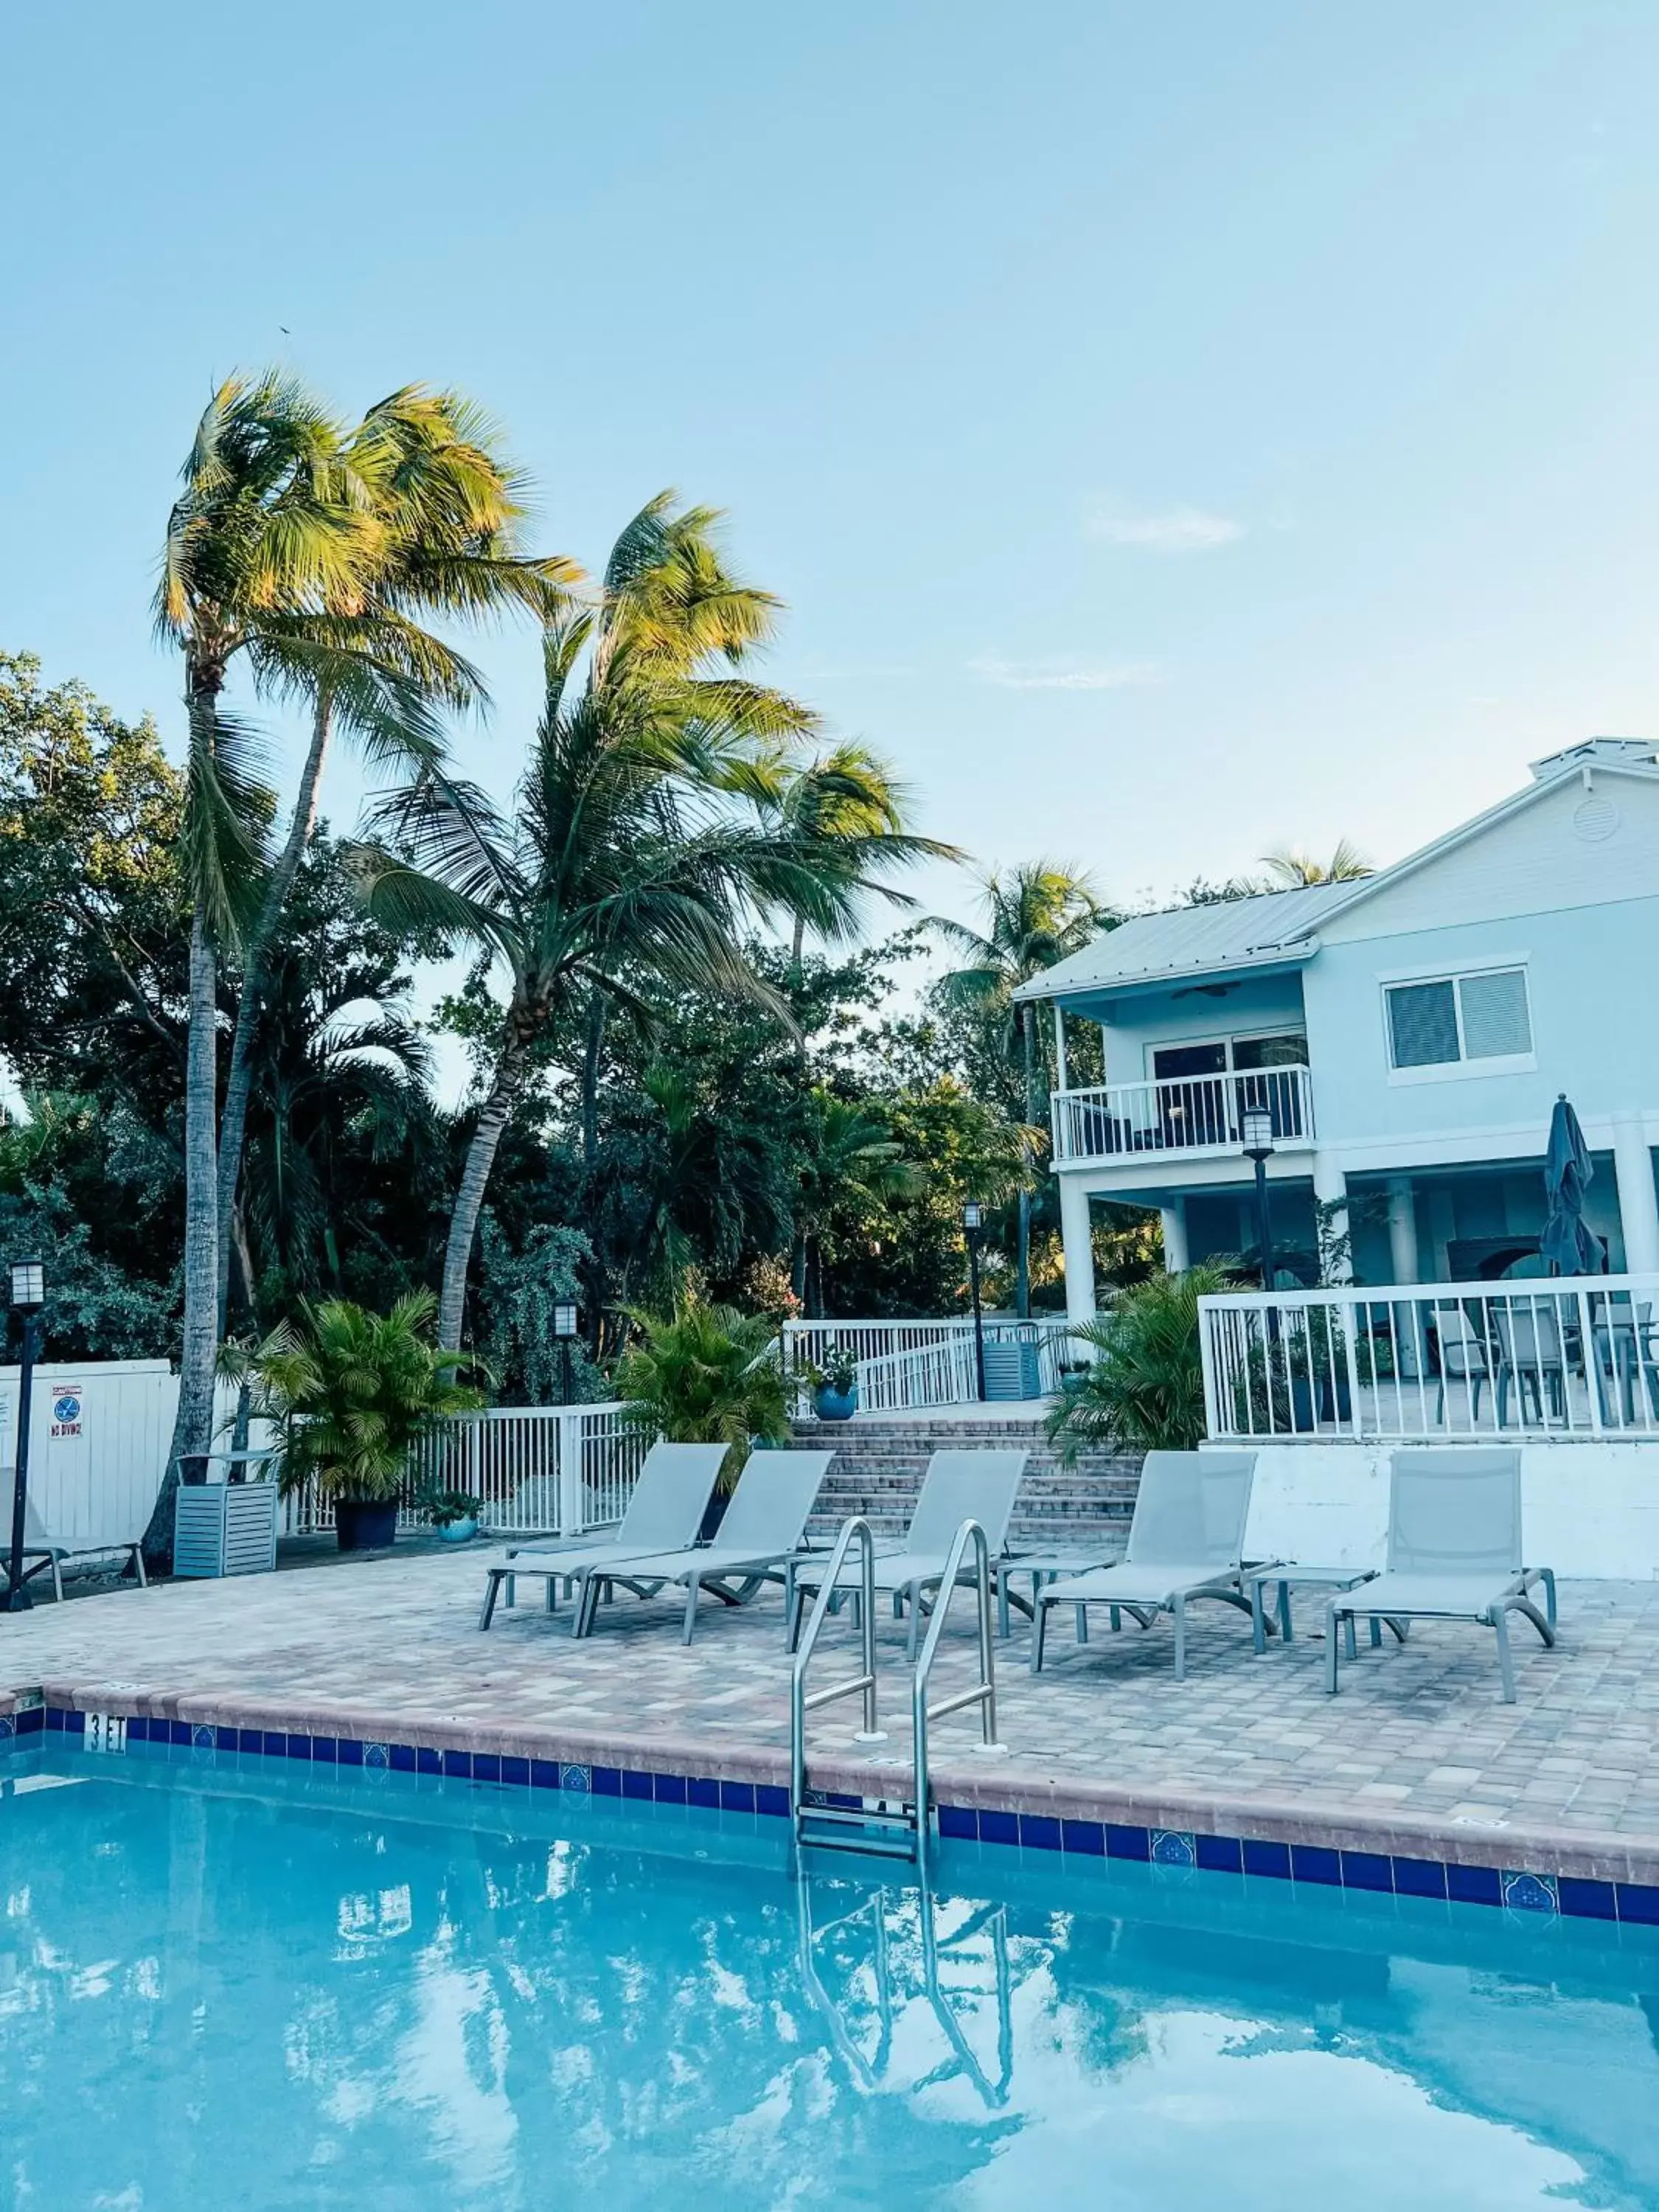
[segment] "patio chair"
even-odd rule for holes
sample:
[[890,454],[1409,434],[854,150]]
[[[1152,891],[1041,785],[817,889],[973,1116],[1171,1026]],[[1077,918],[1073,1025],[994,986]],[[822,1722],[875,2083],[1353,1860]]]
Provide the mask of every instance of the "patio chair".
[[1517,1302],[1493,1300],[1492,1311],[1499,1352],[1496,1383],[1498,1425],[1505,1426],[1511,1385],[1519,1382],[1521,1417],[1524,1422],[1528,1388],[1541,1425],[1545,1420],[1543,1389],[1547,1386],[1553,1418],[1565,1418],[1567,1364],[1560,1315],[1555,1300],[1534,1295]]
[[[984,1530],[990,1559],[994,1563],[1005,1551],[1008,1525],[1029,1455],[1025,1449],[986,1449],[937,1450],[932,1455],[902,1545],[877,1554],[874,1572],[877,1589],[891,1594],[896,1615],[909,1605],[906,1652],[914,1660],[923,1599],[939,1587],[956,1534],[964,1520],[976,1520]],[[789,1649],[797,1647],[808,1595],[819,1587],[809,1562],[796,1572],[794,1602],[788,1621]],[[850,1590],[857,1571],[849,1565],[845,1570]]]
[[487,1569],[487,1588],[479,1621],[480,1631],[489,1629],[502,1585],[507,1585],[509,1606],[514,1601],[516,1581],[521,1575],[546,1581],[546,1610],[556,1611],[557,1582],[577,1582],[611,1562],[666,1553],[686,1553],[691,1549],[727,1449],[727,1445],[658,1442],[650,1448],[622,1519],[613,1534],[595,1541],[528,1547],[514,1551]]
[[[1650,1301],[1632,1304],[1626,1293],[1599,1300],[1601,1316],[1592,1324],[1599,1369],[1619,1385],[1625,1426],[1637,1425],[1636,1397],[1639,1380],[1653,1420],[1659,1423],[1659,1358],[1655,1353],[1653,1311]],[[1605,1392],[1602,1393],[1602,1411],[1607,1419]]]
[[682,1642],[692,1642],[700,1592],[708,1588],[729,1606],[744,1603],[768,1577],[783,1577],[787,1607],[793,1602],[796,1556],[801,1549],[805,1523],[835,1453],[830,1449],[754,1449],[747,1461],[713,1542],[690,1553],[670,1552],[641,1557],[586,1577],[573,1632],[578,1638],[591,1633],[599,1601],[619,1583],[640,1597],[650,1596],[667,1585],[682,1582],[687,1591]]
[[1461,1382],[1472,1392],[1471,1419],[1478,1422],[1483,1389],[1492,1382],[1491,1351],[1486,1337],[1460,1306],[1437,1310],[1434,1316],[1439,1348],[1439,1381],[1435,1419],[1437,1425],[1443,1425],[1448,1382]]
[[1184,1679],[1186,1607],[1190,1599],[1215,1598],[1251,1615],[1252,1604],[1243,1582],[1244,1535],[1256,1461],[1254,1451],[1152,1451],[1144,1462],[1125,1558],[1121,1564],[1054,1582],[1037,1594],[1030,1665],[1034,1674],[1042,1668],[1048,1614],[1054,1606],[1109,1605],[1113,1629],[1121,1627],[1120,1612],[1129,1612],[1145,1630],[1164,1611],[1173,1615],[1176,1679]]
[[[62,1567],[69,1559],[125,1554],[139,1588],[147,1586],[142,1549],[142,1529],[134,1532],[131,1525],[106,1530],[102,1540],[68,1542],[44,1519],[34,1492],[26,1497],[22,1554],[25,1582],[43,1571],[50,1572],[55,1599],[61,1603],[64,1596]],[[10,1469],[0,1470],[0,1492],[9,1504],[11,1482]]]
[[[1384,1571],[1379,1577],[1331,1600],[1328,1610],[1327,1691],[1338,1689],[1338,1623],[1360,1617],[1399,1626],[1415,1618],[1467,1620],[1494,1629],[1504,1703],[1516,1703],[1516,1683],[1505,1615],[1516,1610],[1531,1622],[1547,1647],[1556,1643],[1556,1590],[1552,1570],[1522,1565],[1520,1452],[1514,1448],[1416,1448],[1396,1450],[1392,1457],[1389,1535]],[[1546,1612],[1540,1615],[1528,1593],[1540,1582],[1545,1591]]]

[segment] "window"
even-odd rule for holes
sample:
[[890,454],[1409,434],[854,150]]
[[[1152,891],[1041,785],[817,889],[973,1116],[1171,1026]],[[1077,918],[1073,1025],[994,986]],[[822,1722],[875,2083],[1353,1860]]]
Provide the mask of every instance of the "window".
[[1391,986],[1385,990],[1392,1066],[1397,1069],[1413,1069],[1526,1056],[1533,1050],[1525,970],[1510,968],[1459,976]]

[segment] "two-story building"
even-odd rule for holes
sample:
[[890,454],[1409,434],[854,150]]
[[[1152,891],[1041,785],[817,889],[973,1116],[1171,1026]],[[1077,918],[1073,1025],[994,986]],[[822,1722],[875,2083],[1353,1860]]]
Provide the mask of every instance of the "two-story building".
[[[1496,1279],[1534,1250],[1546,1206],[1541,1171],[1552,1107],[1564,1091],[1577,1110],[1596,1169],[1586,1215],[1613,1272],[1659,1272],[1659,1213],[1652,1149],[1659,1140],[1659,756],[1649,743],[1598,737],[1534,764],[1525,788],[1406,859],[1368,878],[1133,918],[1035,981],[1019,995],[1053,1004],[1061,1073],[1054,1105],[1054,1166],[1060,1192],[1069,1318],[1096,1310],[1090,1207],[1105,1199],[1158,1210],[1169,1267],[1257,1247],[1252,1164],[1242,1153],[1242,1111],[1265,1105],[1275,1133],[1269,1183],[1275,1273],[1315,1281],[1321,1237],[1347,1237],[1337,1273],[1389,1285]],[[1065,1078],[1067,1025],[1097,1023],[1103,1036],[1105,1085],[1073,1089]]]

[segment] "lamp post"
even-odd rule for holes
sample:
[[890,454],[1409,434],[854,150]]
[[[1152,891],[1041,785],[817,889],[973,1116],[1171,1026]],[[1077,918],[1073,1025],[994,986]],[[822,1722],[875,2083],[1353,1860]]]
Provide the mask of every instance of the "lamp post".
[[562,1402],[568,1406],[572,1398],[572,1345],[578,1334],[578,1309],[574,1301],[557,1301],[553,1308],[553,1335],[560,1348],[562,1365]]
[[1264,1107],[1248,1107],[1243,1112],[1243,1151],[1254,1162],[1261,1279],[1263,1291],[1273,1291],[1272,1233],[1266,1164],[1275,1150],[1272,1114]]
[[970,1291],[975,1333],[976,1387],[979,1401],[986,1400],[984,1349],[979,1257],[979,1242],[984,1212],[980,1201],[969,1200],[963,1205],[962,1216],[969,1258]]
[[11,1539],[8,1583],[0,1609],[11,1613],[32,1608],[32,1600],[24,1583],[22,1565],[25,1529],[33,1376],[38,1352],[39,1317],[45,1298],[44,1268],[38,1258],[12,1262],[9,1271],[10,1303],[24,1317],[21,1354]]

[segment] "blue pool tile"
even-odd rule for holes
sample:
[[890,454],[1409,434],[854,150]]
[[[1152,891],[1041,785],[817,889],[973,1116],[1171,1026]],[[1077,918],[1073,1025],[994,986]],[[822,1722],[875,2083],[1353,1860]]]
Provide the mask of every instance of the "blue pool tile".
[[1440,1899],[1447,1899],[1447,1869],[1444,1864],[1437,1861],[1396,1856],[1393,1860],[1394,1886],[1397,1894]]
[[1243,1847],[1238,1838],[1199,1833],[1194,1836],[1195,1863],[1201,1869],[1235,1874],[1243,1872]]
[[722,1810],[749,1814],[756,1812],[755,1785],[747,1782],[722,1780],[720,1784],[720,1806]]
[[337,1764],[337,1740],[332,1736],[313,1735],[311,1740],[313,1761],[331,1764]]
[[287,1755],[289,1759],[309,1760],[312,1756],[312,1740],[308,1734],[289,1733],[287,1737]]
[[1342,1885],[1347,1888],[1378,1892],[1392,1892],[1393,1873],[1391,1861],[1388,1856],[1344,1850],[1340,1853]]
[[653,1796],[656,1802],[684,1805],[687,1801],[687,1789],[685,1778],[659,1772],[653,1776]]
[[472,1753],[471,1770],[474,1780],[488,1783],[499,1783],[501,1778],[501,1762],[499,1754]]
[[863,1801],[861,1797],[849,1793],[830,1792],[823,1794],[821,1802],[827,1806],[847,1811],[860,1811],[863,1809]]
[[173,1744],[187,1747],[192,1741],[191,1723],[173,1718],[168,1724],[169,1740]]
[[651,1774],[647,1772],[633,1770],[623,1770],[621,1777],[622,1794],[625,1799],[650,1801],[653,1795]]
[[718,1809],[720,1802],[720,1785],[714,1778],[690,1778],[688,1784],[688,1800],[690,1804],[708,1808]]
[[1448,1896],[1452,1901],[1497,1905],[1503,1900],[1498,1869],[1483,1867],[1449,1864],[1447,1868]]
[[1104,1824],[1089,1820],[1064,1818],[1061,1822],[1062,1849],[1065,1852],[1093,1856],[1104,1856],[1106,1838]]
[[980,1841],[989,1844],[1017,1844],[1018,1841],[1018,1816],[1012,1812],[991,1808],[981,1808],[978,1813],[978,1833]]
[[1106,1824],[1106,1853],[1109,1857],[1146,1863],[1151,1855],[1151,1832],[1144,1827],[1115,1824]]
[[337,1739],[338,1765],[362,1767],[365,1761],[365,1745],[362,1740],[349,1738]]
[[591,1770],[592,1791],[594,1795],[617,1796],[622,1795],[622,1771],[615,1767],[596,1765]]
[[938,1809],[939,1832],[941,1838],[972,1841],[977,1838],[977,1819],[973,1808],[941,1804]]
[[1340,1886],[1341,1881],[1341,1865],[1340,1855],[1336,1850],[1323,1847],[1297,1844],[1291,1846],[1292,1877],[1296,1881],[1324,1886]]
[[1644,1885],[1618,1883],[1615,1887],[1619,1918],[1622,1922],[1649,1925],[1659,1925],[1659,1888]]
[[265,1756],[282,1757],[286,1756],[287,1741],[285,1733],[280,1732],[266,1731],[260,1734],[259,1749]]
[[444,1772],[443,1756],[434,1747],[422,1746],[416,1747],[416,1772],[434,1776]]
[[[149,1722],[147,1717],[140,1715],[129,1716],[127,1729],[127,1739],[129,1742],[149,1741]],[[228,1732],[234,1738],[234,1731],[220,1730],[221,1747],[234,1747],[224,1746],[223,1738]]]
[[471,1778],[473,1770],[472,1755],[468,1752],[454,1748],[446,1748],[442,1754],[442,1771],[447,1777]]
[[531,1784],[533,1788],[557,1789],[562,1787],[562,1769],[557,1762],[533,1758],[529,1763],[529,1775]]
[[1528,1871],[1504,1870],[1500,1876],[1503,1903],[1510,1911],[1553,1916],[1559,1910],[1555,1879],[1553,1875],[1540,1875]]
[[1562,1875],[1557,1884],[1559,1911],[1564,1916],[1613,1921],[1618,1916],[1614,1884],[1607,1881]]
[[[192,1747],[199,1749],[216,1748],[215,1731],[211,1725],[194,1723],[191,1726],[191,1741]],[[130,1739],[132,1733],[130,1720],[127,1733]]]
[[1243,1841],[1243,1871],[1247,1875],[1285,1880],[1291,1878],[1291,1847],[1282,1842],[1247,1838]]
[[1151,1832],[1151,1856],[1152,1863],[1166,1866],[1192,1867],[1196,1864],[1194,1838],[1191,1832],[1157,1829]]
[[43,1705],[20,1709],[13,1717],[16,1735],[24,1736],[42,1732],[46,1726],[46,1713]]
[[429,1769],[422,1767],[420,1755],[416,1747],[401,1744],[391,1744],[386,1747],[386,1765],[391,1770],[405,1772],[422,1771],[438,1771],[436,1755],[432,1753],[433,1764]]
[[502,1755],[501,1763],[501,1780],[506,1784],[528,1787],[531,1777],[531,1762],[526,1757],[514,1755]]
[[1018,1835],[1022,1848],[1059,1851],[1062,1846],[1060,1823],[1056,1816],[1022,1814],[1018,1817]]
[[788,1792],[783,1785],[761,1784],[756,1788],[756,1805],[757,1814],[770,1817],[787,1817],[789,1808]]

